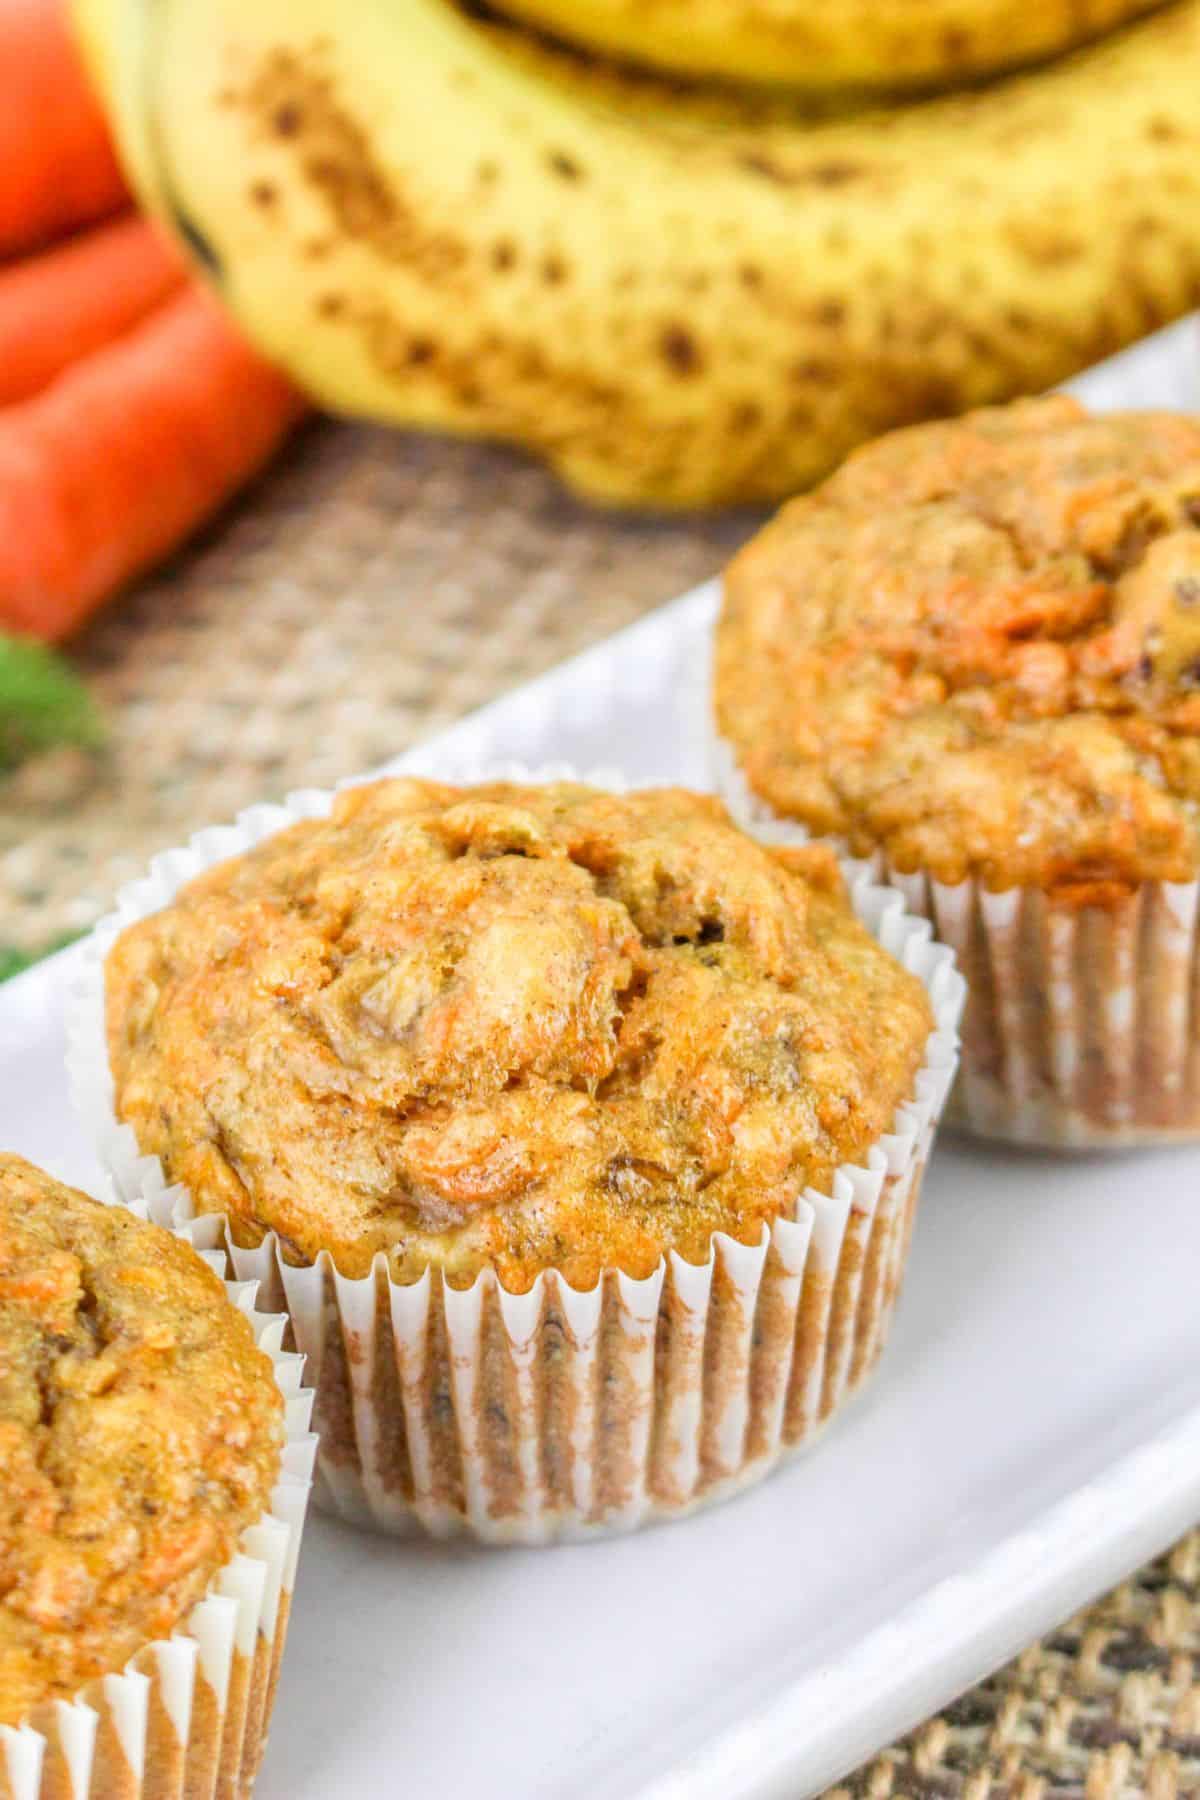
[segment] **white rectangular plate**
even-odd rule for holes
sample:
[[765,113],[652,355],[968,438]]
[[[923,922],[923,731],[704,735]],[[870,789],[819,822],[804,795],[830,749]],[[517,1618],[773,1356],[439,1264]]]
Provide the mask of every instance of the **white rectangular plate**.
[[[488,1552],[364,1536],[322,1519],[310,1529],[261,1800],[373,1800],[393,1795],[500,1800],[733,1800],[752,1795],[798,1799],[834,1780],[1184,1531],[1200,1517],[1200,1149],[1058,1159],[945,1141],[930,1172],[901,1318],[879,1377],[812,1454],[732,1504],[638,1536],[549,1550]],[[706,783],[691,674],[702,661],[715,595],[708,589],[675,603],[401,760],[430,770],[495,758],[620,765],[634,778]],[[69,951],[0,990],[0,1143],[87,1187],[97,1169],[70,1116],[62,1064],[61,995],[73,961]],[[1196,323],[1186,322],[1082,380],[1078,390],[1098,405],[1192,404]],[[618,703],[601,702],[622,670]]]

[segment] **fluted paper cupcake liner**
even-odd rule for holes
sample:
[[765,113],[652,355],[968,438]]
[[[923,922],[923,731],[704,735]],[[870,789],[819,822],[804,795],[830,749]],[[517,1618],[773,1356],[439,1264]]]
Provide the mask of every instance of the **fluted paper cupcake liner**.
[[[929,919],[938,937],[954,948],[968,989],[963,1025],[962,1067],[946,1119],[979,1135],[1048,1148],[1118,1147],[1200,1137],[1200,940],[1197,935],[1200,883],[1147,882],[1112,906],[1075,907],[1028,886],[992,893],[973,877],[955,885],[892,870],[882,851],[853,865],[900,890],[911,912]],[[766,842],[804,842],[810,835],[799,822],[784,819],[752,792],[729,745],[714,737],[713,760],[717,787],[737,821]]]
[[[286,1262],[273,1235],[254,1248],[229,1246],[238,1273],[259,1279],[272,1304],[286,1306],[315,1387],[320,1448],[317,1498],[345,1518],[400,1532],[417,1523],[439,1536],[464,1531],[489,1542],[538,1542],[624,1528],[682,1512],[757,1479],[790,1451],[801,1449],[876,1364],[892,1318],[932,1135],[954,1076],[963,985],[950,950],[933,942],[928,923],[907,915],[901,896],[852,870],[852,905],[881,943],[923,981],[936,1019],[912,1095],[861,1165],[839,1168],[826,1195],[811,1189],[752,1246],[717,1233],[706,1262],[695,1266],[673,1252],[644,1280],[609,1268],[591,1291],[575,1291],[556,1271],[541,1275],[527,1294],[509,1294],[488,1270],[465,1289],[452,1288],[432,1269],[411,1285],[394,1281],[382,1256],[361,1280],[341,1275],[326,1252],[310,1265]],[[160,856],[93,936],[69,1011],[69,1059],[75,1100],[120,1191],[156,1182],[187,1218],[192,1204],[181,1190],[167,1190],[159,1161],[140,1155],[132,1130],[116,1120],[104,1038],[103,959],[122,928],[162,907],[196,874],[297,820],[327,812],[333,796],[306,791],[279,807],[252,808],[233,827],[201,833],[187,849]],[[445,780],[580,778],[566,765],[532,771],[508,767],[444,771]],[[607,771],[587,779],[617,789],[621,780]]]
[[[286,1437],[269,1510],[243,1532],[238,1551],[214,1578],[206,1596],[168,1639],[148,1643],[121,1670],[90,1681],[72,1700],[39,1705],[19,1726],[0,1725],[0,1800],[241,1800],[251,1792],[264,1749],[286,1635],[316,1446],[309,1424],[313,1395],[301,1386],[302,1356],[283,1349],[286,1317],[257,1310],[257,1281],[226,1280],[228,1297],[250,1321],[260,1348],[269,1355],[284,1400]],[[222,1277],[228,1268],[218,1219],[198,1219],[180,1225],[174,1200],[159,1187],[149,1194],[130,1193],[129,1209],[185,1235]]]

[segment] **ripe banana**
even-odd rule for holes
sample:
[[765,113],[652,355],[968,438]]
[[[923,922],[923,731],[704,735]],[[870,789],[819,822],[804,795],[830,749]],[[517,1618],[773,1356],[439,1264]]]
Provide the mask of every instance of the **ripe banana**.
[[775,83],[889,86],[961,81],[1060,53],[1149,10],[1158,0],[919,0],[707,0],[502,0],[506,12],[579,45],[679,73]]
[[813,481],[860,440],[900,423],[1042,388],[1159,325],[1200,299],[1200,0],[1187,0],[1070,60],[972,93],[819,122],[781,100],[713,99],[602,70],[460,13],[448,0],[400,0],[349,9],[321,0],[75,0],[131,173],[147,201],[192,245],[252,338],[333,410],[514,441],[546,456],[574,487],[608,502],[675,504],[774,498]]

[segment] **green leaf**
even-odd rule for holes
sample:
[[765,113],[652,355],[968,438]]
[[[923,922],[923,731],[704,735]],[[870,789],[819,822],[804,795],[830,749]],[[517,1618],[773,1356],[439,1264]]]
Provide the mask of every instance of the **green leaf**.
[[22,972],[37,962],[76,941],[81,933],[68,931],[34,951],[28,951],[9,945],[0,944],[0,983]]
[[102,722],[85,687],[58,654],[38,642],[0,634],[0,769],[9,768],[34,752],[62,743],[89,748],[97,746],[103,738]]
[[0,946],[0,983],[18,974],[38,960],[37,955],[9,946]]
[[11,976],[19,976],[23,968],[27,968],[37,959],[27,950],[15,950],[0,944],[0,981],[6,981]]

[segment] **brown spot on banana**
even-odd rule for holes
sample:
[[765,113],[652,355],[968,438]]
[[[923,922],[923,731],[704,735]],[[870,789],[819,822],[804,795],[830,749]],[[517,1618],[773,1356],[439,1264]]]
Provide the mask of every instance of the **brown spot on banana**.
[[547,154],[547,165],[553,174],[564,180],[579,181],[584,178],[584,173],[578,162],[567,153],[561,150],[553,150]]
[[424,224],[373,156],[369,134],[335,95],[318,50],[306,55],[285,48],[271,51],[239,92],[240,102],[259,131],[279,139],[295,154],[298,174],[320,196],[338,230],[347,238],[363,240],[384,261],[407,264],[432,282],[449,283],[469,258],[465,244],[453,234]]
[[660,347],[663,358],[670,369],[679,376],[690,376],[698,372],[702,365],[702,357],[691,333],[683,325],[671,324],[663,332],[660,341]]
[[[348,301],[341,318],[357,333],[376,370],[385,379],[421,379],[462,405],[482,412],[493,429],[505,426],[504,394],[519,382],[544,393],[547,418],[554,416],[550,401],[569,408],[579,420],[605,421],[620,416],[625,395],[615,382],[600,381],[559,361],[549,364],[537,340],[514,332],[502,339],[492,334],[463,352],[425,337],[414,337],[409,326],[382,304],[373,301],[356,305]],[[486,392],[483,384],[485,375],[490,385]]]
[[287,139],[298,135],[303,123],[303,113],[293,102],[285,101],[278,105],[270,116],[270,127],[278,137]]

